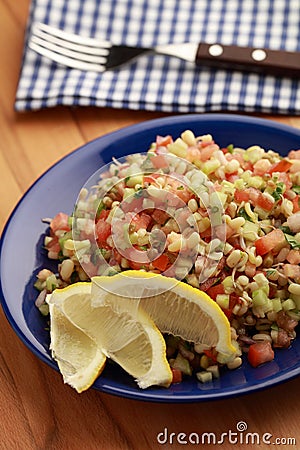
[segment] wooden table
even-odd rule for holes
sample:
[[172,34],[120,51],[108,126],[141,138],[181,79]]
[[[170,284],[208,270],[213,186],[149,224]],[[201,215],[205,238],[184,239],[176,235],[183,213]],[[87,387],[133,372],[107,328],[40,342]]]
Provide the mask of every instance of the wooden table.
[[[219,434],[231,430],[236,432],[236,422],[246,421],[249,430],[260,434],[269,433],[273,435],[271,439],[294,437],[297,441],[296,445],[280,445],[275,448],[300,448],[300,381],[296,379],[256,394],[243,396],[235,399],[196,404],[178,405],[144,403],[103,394],[92,389],[80,395],[63,383],[60,375],[40,361],[26,348],[13,331],[0,308],[0,449],[10,450],[105,449],[130,449],[183,448],[184,444],[177,443],[163,445],[158,443],[157,436],[166,427],[170,433],[213,432]],[[13,106],[21,59],[24,31],[28,12],[29,0],[14,1],[0,0],[1,37],[0,106],[0,226],[2,231],[5,222],[16,203],[35,179],[60,158],[90,140],[113,130],[148,119],[159,117],[164,114],[89,108],[83,109],[58,108],[23,114],[14,113]],[[268,117],[274,120],[300,128],[300,117]],[[229,443],[227,439],[221,448],[247,448],[245,445]],[[271,448],[262,443],[258,448]]]

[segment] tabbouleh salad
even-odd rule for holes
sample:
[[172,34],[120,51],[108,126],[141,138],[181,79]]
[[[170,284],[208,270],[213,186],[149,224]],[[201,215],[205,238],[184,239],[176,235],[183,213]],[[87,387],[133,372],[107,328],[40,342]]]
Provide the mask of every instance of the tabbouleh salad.
[[[45,268],[38,273],[35,285],[40,292],[36,304],[43,314],[47,314],[46,294],[77,281],[86,281],[96,275],[109,275],[130,269],[149,271],[176,278],[206,292],[220,307],[230,322],[232,338],[237,350],[235,361],[228,364],[228,368],[238,368],[242,363],[242,353],[246,354],[250,364],[255,367],[274,358],[274,349],[289,347],[296,336],[295,330],[300,318],[300,150],[291,150],[286,158],[271,150],[266,150],[257,145],[244,149],[231,145],[221,148],[209,134],[197,137],[188,129],[175,140],[170,136],[158,136],[146,154],[133,154],[121,162],[114,159],[91,194],[85,188],[80,193],[76,207],[76,231],[73,216],[60,212],[50,220],[50,232],[44,243],[49,259],[58,260],[58,272],[54,273]],[[209,369],[218,377],[219,365],[215,349],[182,341],[177,337],[166,335],[167,353],[171,368],[175,361],[182,361],[175,381],[180,381],[183,376],[190,375],[199,368]],[[213,197],[219,201],[225,233],[221,238],[217,225],[212,224]],[[117,229],[118,236],[113,236],[112,225],[116,210],[119,221],[125,220],[127,227]],[[139,261],[131,255],[136,251],[148,257]],[[164,246],[158,245],[163,235]],[[180,263],[175,262],[182,251]],[[121,245],[115,245],[118,237]]]

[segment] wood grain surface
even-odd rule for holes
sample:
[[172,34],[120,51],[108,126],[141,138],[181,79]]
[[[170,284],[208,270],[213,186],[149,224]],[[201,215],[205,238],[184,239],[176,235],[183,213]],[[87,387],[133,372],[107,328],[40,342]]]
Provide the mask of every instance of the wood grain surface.
[[[203,448],[208,446],[187,445],[178,443],[158,444],[157,435],[167,427],[169,433],[213,432],[219,435],[230,430],[235,431],[237,422],[242,421],[248,423],[248,430],[259,434],[270,433],[275,438],[295,437],[296,445],[269,445],[261,443],[257,448],[300,448],[300,379],[295,379],[279,386],[253,394],[227,400],[185,405],[176,405],[147,403],[124,399],[100,393],[92,389],[80,395],[64,384],[60,375],[43,363],[26,348],[13,331],[0,308],[0,449],[7,450],[85,450],[136,450],[166,448]],[[21,62],[24,34],[30,0],[0,0],[0,58],[1,62],[0,79],[0,224],[1,231],[14,206],[34,180],[59,159],[90,140],[122,127],[145,120],[163,116],[163,114],[146,112],[89,108],[82,109],[58,108],[21,114],[14,112],[13,106]],[[275,120],[300,128],[300,117],[268,117]],[[226,441],[218,447],[225,449],[255,448],[254,445],[236,444]]]

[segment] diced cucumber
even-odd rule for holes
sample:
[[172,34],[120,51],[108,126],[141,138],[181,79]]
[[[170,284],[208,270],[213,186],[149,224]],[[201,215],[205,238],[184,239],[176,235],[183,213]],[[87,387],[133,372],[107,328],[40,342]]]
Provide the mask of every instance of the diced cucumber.
[[261,288],[256,290],[252,292],[253,305],[254,307],[258,307],[266,305],[268,301],[268,297],[265,291]]
[[140,186],[143,182],[143,175],[136,175],[134,176],[129,176],[126,181],[126,186],[130,187],[128,188],[132,188],[134,187],[138,184],[140,184]]
[[51,292],[58,287],[59,284],[57,279],[55,275],[56,274],[51,274],[46,280],[46,288],[48,292]]
[[46,282],[39,279],[38,278],[34,284],[34,287],[40,291],[42,291],[46,286]]
[[284,311],[289,311],[295,309],[296,309],[296,305],[294,301],[290,298],[286,300],[282,303],[282,307]]
[[246,219],[244,226],[242,227],[242,231],[244,238],[251,241],[255,241],[257,239],[257,235],[259,230],[259,224],[251,222],[247,220]]
[[215,159],[213,159],[205,162],[202,166],[202,171],[207,175],[208,175],[214,172],[219,168],[221,164],[219,160]]
[[229,294],[218,294],[216,297],[216,301],[219,306],[223,309],[229,309],[229,304],[230,298]]
[[273,310],[274,312],[278,312],[282,310],[282,306],[281,299],[279,298],[275,298],[273,299],[272,300]]
[[196,373],[197,379],[202,383],[204,383],[211,382],[213,377],[212,372],[207,371],[204,371]]
[[172,368],[180,370],[183,374],[188,375],[192,375],[192,370],[189,361],[182,356],[181,353],[178,353],[174,361],[171,366]]
[[220,377],[220,374],[218,365],[212,365],[214,366],[209,366],[207,369],[207,371],[211,373],[214,379],[215,377],[216,379]]
[[40,312],[43,316],[47,316],[49,313],[49,305],[46,303],[44,303],[38,308]]

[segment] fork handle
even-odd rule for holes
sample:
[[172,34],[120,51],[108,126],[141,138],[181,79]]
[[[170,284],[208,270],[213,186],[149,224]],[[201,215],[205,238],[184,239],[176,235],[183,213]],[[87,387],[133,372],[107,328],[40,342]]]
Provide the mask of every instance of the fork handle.
[[213,67],[250,72],[254,72],[268,74],[275,76],[280,76],[296,78],[300,78],[300,52],[291,52],[279,50],[271,50],[263,48],[245,47],[230,45],[201,43],[198,47],[195,61],[197,66],[201,66],[205,65]]

